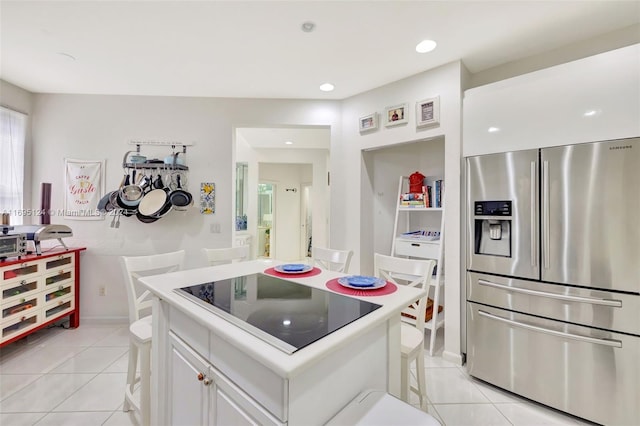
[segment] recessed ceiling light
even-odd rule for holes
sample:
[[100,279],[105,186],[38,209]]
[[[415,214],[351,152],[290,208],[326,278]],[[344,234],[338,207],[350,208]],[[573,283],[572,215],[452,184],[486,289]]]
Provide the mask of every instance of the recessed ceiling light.
[[287,145],[291,145],[294,143],[291,141],[285,141],[284,143]]
[[435,49],[437,45],[436,41],[426,39],[422,41],[416,45],[416,52],[421,53],[426,53],[431,51]]
[[596,110],[591,110],[587,111],[583,114],[585,117],[589,117],[597,115],[598,111]]
[[305,32],[311,32],[315,29],[315,25],[313,22],[307,21],[308,22],[304,22],[301,26],[302,31]]
[[321,91],[329,92],[334,90],[334,85],[330,83],[324,83],[319,87]]
[[499,130],[501,129],[497,127],[493,127],[493,126],[487,129],[488,132],[493,133],[501,131]]

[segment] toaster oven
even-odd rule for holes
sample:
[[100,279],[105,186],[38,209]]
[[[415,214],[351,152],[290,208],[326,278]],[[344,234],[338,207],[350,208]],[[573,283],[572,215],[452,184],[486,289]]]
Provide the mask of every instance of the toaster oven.
[[21,233],[17,234],[0,234],[0,261],[10,257],[19,257],[26,255],[27,239],[25,233]]

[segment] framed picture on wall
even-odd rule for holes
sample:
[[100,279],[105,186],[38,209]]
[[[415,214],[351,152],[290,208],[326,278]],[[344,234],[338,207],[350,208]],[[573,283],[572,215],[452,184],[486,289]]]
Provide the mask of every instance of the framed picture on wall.
[[408,122],[408,103],[399,104],[385,108],[385,126],[388,127],[404,124]]
[[435,97],[433,98],[425,99],[416,103],[416,123],[417,127],[424,127],[438,125],[439,123],[439,97]]
[[372,131],[378,129],[378,114],[376,112],[359,118],[359,129],[360,133]]

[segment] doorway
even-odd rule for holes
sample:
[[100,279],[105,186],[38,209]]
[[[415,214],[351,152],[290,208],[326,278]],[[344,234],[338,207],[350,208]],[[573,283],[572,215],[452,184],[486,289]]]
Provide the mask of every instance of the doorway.
[[[283,126],[266,128],[252,128],[244,127],[235,129],[235,164],[246,164],[248,202],[246,206],[246,231],[240,226],[234,226],[234,239],[237,234],[247,235],[252,241],[251,246],[252,258],[264,257],[264,246],[259,240],[267,227],[258,211],[258,183],[270,183],[274,185],[272,196],[273,201],[270,233],[269,256],[283,261],[302,260],[307,256],[310,244],[329,247],[329,235],[330,191],[328,179],[330,152],[331,130],[329,126]],[[293,181],[287,177],[264,173],[267,169],[283,171],[298,167],[297,175]],[[236,209],[241,202],[239,193],[234,190]],[[281,208],[297,198],[296,209],[288,207]],[[240,216],[241,225],[245,223],[243,214],[235,211],[236,217]],[[300,175],[301,166],[307,167],[304,175]],[[302,200],[312,200],[313,204],[305,205]],[[235,173],[246,169],[235,167]],[[288,215],[290,219],[282,219]],[[308,197],[304,195],[308,190]]]

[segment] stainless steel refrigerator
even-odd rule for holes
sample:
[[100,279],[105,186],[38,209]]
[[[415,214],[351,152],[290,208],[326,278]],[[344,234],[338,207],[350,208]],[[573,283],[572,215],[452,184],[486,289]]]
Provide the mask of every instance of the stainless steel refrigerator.
[[606,425],[640,425],[640,137],[479,156],[467,158],[466,183],[467,208],[466,279],[466,360],[469,374],[497,386],[574,415]]

